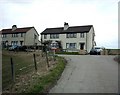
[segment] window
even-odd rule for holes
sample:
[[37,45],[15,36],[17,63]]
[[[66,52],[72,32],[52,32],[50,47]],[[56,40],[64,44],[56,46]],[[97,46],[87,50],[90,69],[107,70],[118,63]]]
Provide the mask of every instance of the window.
[[18,45],[18,41],[11,41],[11,45]]
[[7,34],[2,34],[2,38],[6,38],[7,36]]
[[84,33],[80,33],[80,37],[83,38],[84,38]]
[[21,37],[23,37],[23,34],[25,33],[21,33]]
[[50,34],[50,39],[55,39],[59,38],[59,34]]
[[45,34],[44,37],[44,39],[47,39],[47,34]]
[[12,37],[18,37],[18,36],[17,32],[16,34],[12,34]]
[[66,48],[73,49],[77,48],[76,47],[76,43],[66,43]]
[[37,35],[34,34],[34,39],[37,39]]
[[66,36],[66,38],[76,38],[77,37],[77,33],[67,33]]

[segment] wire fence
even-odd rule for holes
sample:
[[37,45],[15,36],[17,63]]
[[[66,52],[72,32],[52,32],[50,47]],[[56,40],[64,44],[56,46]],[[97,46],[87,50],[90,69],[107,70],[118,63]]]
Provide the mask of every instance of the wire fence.
[[7,51],[3,51],[2,58],[2,88],[3,90],[9,88],[9,84],[10,86],[11,84],[16,82],[16,81],[20,80],[20,78],[21,76],[35,72],[38,73],[42,73],[46,71],[52,66],[55,61],[55,59],[52,52],[48,54],[49,53],[45,52],[44,53],[39,50],[38,51],[32,52],[17,52]]

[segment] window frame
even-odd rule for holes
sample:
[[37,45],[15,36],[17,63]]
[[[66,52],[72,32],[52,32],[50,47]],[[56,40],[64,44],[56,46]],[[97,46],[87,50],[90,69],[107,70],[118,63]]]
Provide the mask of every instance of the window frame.
[[50,34],[50,39],[59,39],[59,34]]
[[47,39],[47,34],[44,34],[44,39]]
[[84,38],[85,37],[85,33],[80,33],[80,38]]
[[66,36],[66,38],[77,38],[77,33],[67,33]]

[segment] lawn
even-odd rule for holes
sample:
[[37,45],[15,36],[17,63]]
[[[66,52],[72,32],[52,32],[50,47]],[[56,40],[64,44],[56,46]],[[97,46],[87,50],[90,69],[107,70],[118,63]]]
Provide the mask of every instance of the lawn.
[[[57,80],[60,76],[65,67],[65,63],[66,63],[64,59],[56,56],[55,61],[53,57],[51,59],[51,56],[48,57],[49,61],[49,64],[50,66],[48,71],[47,67],[45,54],[43,58],[41,55],[41,52],[16,52],[8,51],[3,51],[2,56],[2,85],[3,93],[9,92],[9,93],[13,92],[14,93],[42,93],[48,91],[51,86],[56,83]],[[13,58],[13,61],[15,69],[15,82],[12,81],[11,66],[10,58]],[[36,73],[35,71],[34,63],[33,58],[33,54],[35,53],[36,57],[37,68],[38,70]]]
[[[33,57],[33,53],[21,52],[15,53],[17,52],[7,51],[3,51],[2,56],[2,81],[3,89],[6,88],[10,83],[11,85],[12,80],[11,67],[11,63],[10,58],[14,59],[13,60],[15,71],[15,76],[16,78],[20,76],[21,75],[27,74],[28,73],[34,70],[34,64]],[[41,54],[37,54],[37,57],[41,56],[39,55]]]

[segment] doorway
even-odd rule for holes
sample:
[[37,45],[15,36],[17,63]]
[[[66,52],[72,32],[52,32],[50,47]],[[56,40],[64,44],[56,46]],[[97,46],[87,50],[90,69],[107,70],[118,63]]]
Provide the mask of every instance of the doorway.
[[80,43],[80,50],[84,50],[84,47],[85,43]]

